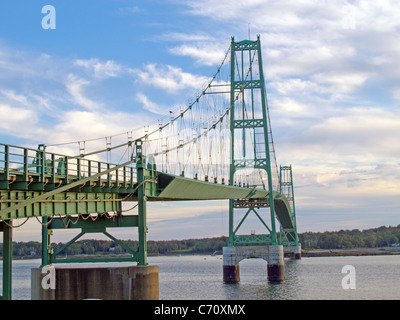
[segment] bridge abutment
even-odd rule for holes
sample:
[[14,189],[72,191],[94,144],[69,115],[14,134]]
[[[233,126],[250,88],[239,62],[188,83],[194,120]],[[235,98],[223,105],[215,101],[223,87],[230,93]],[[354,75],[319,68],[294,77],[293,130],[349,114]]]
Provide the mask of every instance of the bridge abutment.
[[[159,300],[159,277],[158,266],[136,266],[92,267],[69,267],[56,267],[52,269],[34,268],[31,272],[31,300],[74,300],[91,299],[114,300]],[[55,288],[51,282],[55,280]],[[54,272],[53,276],[50,272]]]
[[268,280],[272,282],[280,281],[284,280],[284,253],[282,245],[272,245],[268,246],[239,246],[223,247],[223,281],[226,283],[236,283],[240,281],[239,262],[244,259],[261,258],[267,262],[267,270]]

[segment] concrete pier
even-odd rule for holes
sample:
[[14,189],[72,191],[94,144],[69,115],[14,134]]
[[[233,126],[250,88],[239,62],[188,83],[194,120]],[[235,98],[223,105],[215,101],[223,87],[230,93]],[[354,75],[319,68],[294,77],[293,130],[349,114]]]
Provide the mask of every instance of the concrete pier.
[[268,280],[272,282],[278,282],[284,280],[284,255],[283,246],[279,245],[274,245],[276,246],[270,246],[269,249],[269,253],[268,258],[269,256],[267,267]]
[[295,249],[294,252],[294,258],[297,259],[301,259],[301,244],[298,244]]
[[240,281],[239,262],[238,260],[237,262],[236,251],[236,247],[223,247],[223,278],[225,283],[236,283]]
[[[159,300],[159,287],[158,266],[140,266],[104,267],[67,267],[55,267],[55,276],[53,280],[50,279],[50,272],[46,272],[42,273],[42,268],[35,268],[31,270],[31,300],[73,300],[92,299],[115,300]],[[55,290],[48,285],[51,281],[55,281]]]
[[289,255],[295,259],[301,259],[301,245],[300,242],[297,246],[293,245],[284,246],[284,254],[285,252],[288,256]]
[[284,280],[284,254],[282,245],[276,245],[272,246],[245,246],[227,247],[223,247],[223,279],[225,283],[236,283],[240,281],[239,262],[244,259],[261,258],[267,262],[267,268],[268,280],[272,282]]

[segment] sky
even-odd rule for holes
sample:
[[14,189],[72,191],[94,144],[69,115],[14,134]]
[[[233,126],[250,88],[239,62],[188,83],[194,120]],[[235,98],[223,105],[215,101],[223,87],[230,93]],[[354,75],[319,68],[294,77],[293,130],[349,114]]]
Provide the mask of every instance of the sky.
[[[400,224],[400,5],[398,1],[293,0],[283,1],[255,0],[243,1],[211,0],[149,0],[145,1],[121,0],[45,0],[2,0],[0,7],[0,142],[29,147],[102,137],[130,130],[155,121],[173,106],[188,105],[213,75],[221,62],[233,36],[237,40],[261,38],[264,70],[272,128],[278,164],[293,166],[298,232],[319,232],[346,229],[362,229]],[[228,234],[227,201],[148,204],[149,239],[160,240],[210,237]],[[30,222],[14,231],[14,236],[21,241],[41,239],[38,222]],[[55,8],[55,28],[44,28],[48,22],[46,4]],[[68,146],[59,152],[77,153]],[[120,232],[120,237],[129,237],[131,233]]]

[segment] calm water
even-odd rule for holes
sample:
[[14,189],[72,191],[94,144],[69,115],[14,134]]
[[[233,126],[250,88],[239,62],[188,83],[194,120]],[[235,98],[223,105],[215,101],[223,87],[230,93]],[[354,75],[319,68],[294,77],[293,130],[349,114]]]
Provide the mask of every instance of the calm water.
[[[237,284],[224,284],[222,280],[222,256],[178,256],[149,257],[150,264],[159,266],[160,300],[174,299],[178,300],[223,299],[249,299],[253,300],[272,299],[383,299],[400,299],[400,256],[391,256],[337,257],[323,257],[303,258],[299,260],[285,259],[285,281],[278,284],[267,283],[266,262],[260,259],[246,260],[240,262],[240,271],[241,281]],[[30,299],[30,268],[39,266],[41,260],[14,260],[13,265],[13,300],[19,300]],[[341,272],[343,265],[354,265],[356,273],[356,289],[343,290],[342,285],[342,280],[345,275]]]

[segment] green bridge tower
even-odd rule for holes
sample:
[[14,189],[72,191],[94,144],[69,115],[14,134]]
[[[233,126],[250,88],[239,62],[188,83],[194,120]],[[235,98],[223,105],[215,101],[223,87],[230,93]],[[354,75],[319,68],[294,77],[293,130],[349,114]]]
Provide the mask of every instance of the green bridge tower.
[[[266,182],[263,186],[268,192],[268,198],[264,199],[242,200],[229,200],[229,245],[253,243],[277,244],[277,237],[275,223],[273,188],[271,164],[269,134],[267,106],[265,84],[263,73],[260,38],[255,41],[245,40],[236,43],[232,37],[231,50],[231,85],[230,94],[231,116],[230,124],[231,140],[230,185],[235,184],[235,173],[241,170],[255,169],[266,173]],[[236,233],[251,211],[255,213],[265,228],[267,233],[260,235],[237,235]],[[264,219],[255,209],[260,208],[270,207],[271,222],[269,227]],[[234,226],[235,210],[249,208],[236,228]]]
[[[256,173],[261,179],[261,185],[249,186],[255,188],[261,188],[269,192],[265,198],[259,198],[233,199],[229,200],[229,246],[224,248],[224,282],[239,282],[239,261],[246,258],[264,258],[268,263],[268,278],[272,281],[281,281],[284,276],[282,237],[277,236],[276,223],[276,213],[281,208],[276,208],[274,199],[280,197],[280,180],[277,167],[272,168],[272,161],[275,160],[269,117],[262,61],[260,37],[258,35],[256,41],[246,40],[235,42],[232,37],[231,46],[230,103],[231,111],[230,125],[231,137],[230,185],[236,185],[238,175],[242,172],[247,175]],[[244,223],[252,214],[256,215],[264,232],[260,233],[238,234]],[[298,245],[293,211],[288,234],[293,241],[292,245]],[[235,226],[235,218],[243,214],[239,222]],[[276,179],[274,187],[273,177],[275,173],[272,169],[276,169]],[[269,214],[264,210],[269,207]],[[281,232],[286,229],[281,227]],[[258,246],[248,246],[253,244]],[[268,224],[268,215],[270,219]]]

